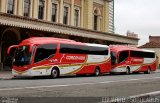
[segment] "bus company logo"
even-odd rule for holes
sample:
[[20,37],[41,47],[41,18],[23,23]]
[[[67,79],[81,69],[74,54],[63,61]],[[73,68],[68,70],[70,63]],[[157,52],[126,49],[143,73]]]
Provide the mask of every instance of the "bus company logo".
[[143,62],[143,59],[132,59],[133,62]]
[[85,60],[85,56],[66,56],[66,60]]

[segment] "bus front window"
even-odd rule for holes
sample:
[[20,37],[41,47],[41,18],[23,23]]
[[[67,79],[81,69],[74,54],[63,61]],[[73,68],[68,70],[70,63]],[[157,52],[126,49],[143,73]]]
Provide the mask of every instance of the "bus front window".
[[119,55],[119,59],[118,63],[120,63],[126,61],[129,55],[129,51],[121,51]]
[[117,61],[116,52],[111,52],[111,64],[114,65],[118,62]]
[[35,63],[48,59],[52,58],[55,54],[57,49],[57,44],[41,44],[43,45],[39,45],[36,50],[34,61],[34,63]]
[[28,50],[30,50],[30,46],[19,46],[16,51],[15,56],[13,61],[13,65],[17,66],[21,66],[28,65],[31,63],[31,52]]

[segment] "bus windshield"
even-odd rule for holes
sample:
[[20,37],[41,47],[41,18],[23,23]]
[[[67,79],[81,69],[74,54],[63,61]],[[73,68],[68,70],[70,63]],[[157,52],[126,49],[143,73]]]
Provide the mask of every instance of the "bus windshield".
[[16,51],[15,54],[14,60],[13,61],[13,65],[17,66],[21,66],[28,65],[31,63],[31,52],[28,50],[30,50],[30,46],[19,46]]

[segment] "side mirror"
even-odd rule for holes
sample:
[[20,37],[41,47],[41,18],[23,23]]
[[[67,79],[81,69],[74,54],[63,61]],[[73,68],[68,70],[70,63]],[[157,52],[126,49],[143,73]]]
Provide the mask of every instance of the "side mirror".
[[7,51],[7,55],[9,55],[12,49],[15,49],[19,46],[17,45],[13,45],[9,47]]
[[18,46],[19,45],[12,45],[14,46],[10,46],[7,51],[7,53],[6,64],[5,65],[12,67],[13,57],[14,59],[14,54]]

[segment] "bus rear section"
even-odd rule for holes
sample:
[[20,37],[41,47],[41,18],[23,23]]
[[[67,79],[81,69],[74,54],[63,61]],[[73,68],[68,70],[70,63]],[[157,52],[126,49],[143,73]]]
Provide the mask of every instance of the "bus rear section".
[[106,73],[110,72],[111,68],[111,64],[110,51],[109,47],[104,45],[94,44],[82,43],[70,40],[64,39],[51,38],[39,37],[35,37],[37,38],[33,38],[27,39],[23,41],[18,45],[14,55],[12,72],[14,76],[51,76],[52,78],[56,78],[59,76],[63,75],[90,74],[99,75],[102,73]]
[[110,47],[111,51],[111,55],[112,67],[111,73],[124,73],[129,74],[135,72],[143,72],[147,74],[151,73],[152,71],[156,71],[157,68],[156,63],[156,55],[154,51],[141,49],[135,47],[121,46],[112,46]]

